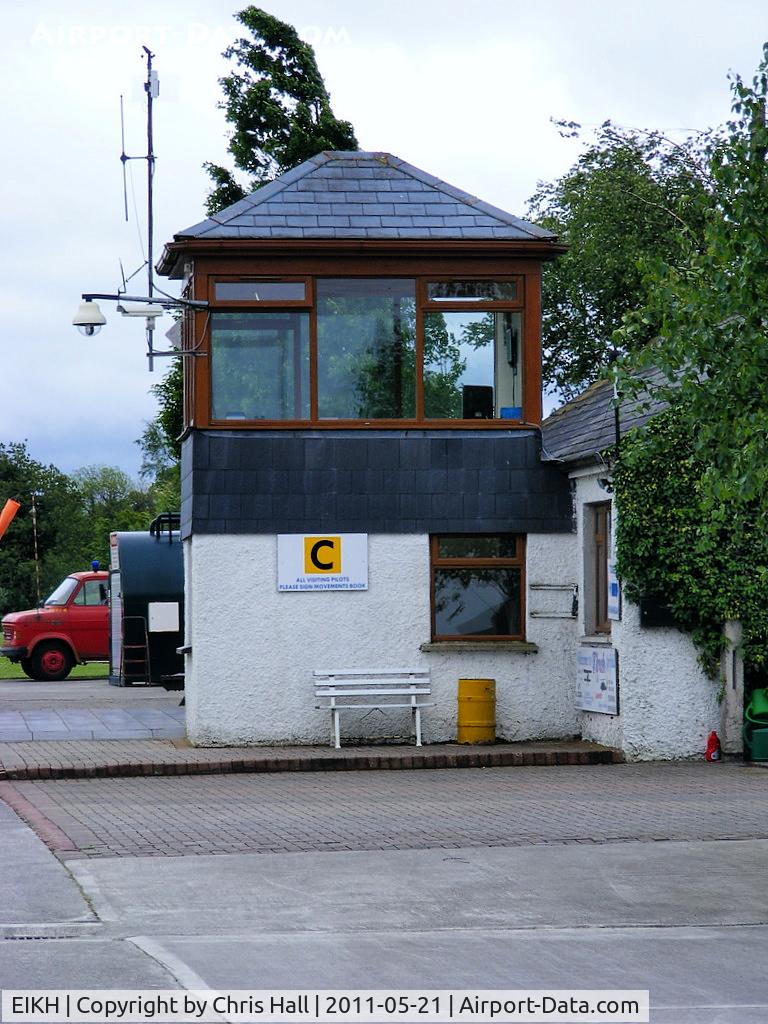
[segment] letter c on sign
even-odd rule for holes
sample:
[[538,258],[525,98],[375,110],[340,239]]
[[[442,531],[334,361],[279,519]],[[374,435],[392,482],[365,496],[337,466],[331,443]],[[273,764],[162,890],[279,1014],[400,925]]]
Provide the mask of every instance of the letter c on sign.
[[333,569],[334,565],[334,561],[326,562],[320,560],[320,550],[323,548],[330,548],[332,553],[335,546],[332,540],[324,539],[316,542],[312,547],[310,553],[310,559],[317,569],[321,571],[329,571]]

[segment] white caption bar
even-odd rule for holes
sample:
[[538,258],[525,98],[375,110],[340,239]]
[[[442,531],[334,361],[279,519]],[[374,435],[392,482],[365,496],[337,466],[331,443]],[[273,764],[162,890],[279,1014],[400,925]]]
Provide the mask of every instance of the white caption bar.
[[408,1022],[447,1022],[510,1024],[562,1024],[566,1022],[593,1022],[597,1024],[646,1024],[649,1020],[649,991],[643,990],[422,990],[314,990],[286,991],[264,990],[201,991],[171,990],[3,990],[1,1003],[3,1024],[132,1024],[139,1021],[155,1024],[187,1024],[215,1022],[274,1024],[326,1024]]

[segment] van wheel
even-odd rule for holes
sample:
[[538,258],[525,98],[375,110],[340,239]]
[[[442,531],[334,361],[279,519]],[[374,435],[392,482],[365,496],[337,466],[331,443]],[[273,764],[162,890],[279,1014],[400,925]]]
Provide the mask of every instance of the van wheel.
[[65,645],[54,642],[48,642],[37,645],[30,659],[33,678],[42,681],[55,681],[62,680],[68,676],[72,668],[73,660],[71,653]]

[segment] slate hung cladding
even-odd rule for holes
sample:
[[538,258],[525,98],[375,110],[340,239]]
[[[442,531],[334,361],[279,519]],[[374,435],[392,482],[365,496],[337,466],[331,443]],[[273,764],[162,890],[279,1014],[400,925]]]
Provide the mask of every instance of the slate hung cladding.
[[[571,529],[571,501],[562,473],[540,462],[539,278],[541,262],[562,251],[552,234],[493,207],[386,153],[321,153],[228,209],[177,234],[164,252],[159,271],[183,281],[187,297],[208,300],[211,310],[188,317],[183,345],[199,354],[185,361],[185,433],[182,462],[182,536],[313,531],[325,527],[348,532],[427,533],[565,532]],[[370,338],[361,343],[362,321],[377,324]]]

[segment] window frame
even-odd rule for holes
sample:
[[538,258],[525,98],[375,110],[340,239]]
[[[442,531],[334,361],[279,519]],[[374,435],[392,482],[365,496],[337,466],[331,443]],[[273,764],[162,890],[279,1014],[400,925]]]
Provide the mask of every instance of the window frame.
[[[313,278],[303,275],[287,275],[279,274],[269,275],[247,274],[218,274],[211,278],[209,299],[211,312],[215,312],[218,307],[222,307],[220,311],[248,311],[262,309],[279,310],[283,308],[287,310],[313,307],[315,303]],[[258,283],[303,283],[305,290],[305,299],[231,299],[216,297],[216,288],[217,284]]]
[[588,543],[585,548],[584,558],[586,603],[585,608],[587,619],[584,624],[586,633],[598,636],[611,636],[611,620],[608,614],[609,578],[608,568],[611,557],[612,529],[612,501],[603,501],[589,504],[587,510]]
[[[526,641],[526,536],[522,534],[505,533],[483,534],[466,534],[442,533],[430,536],[430,634],[433,642],[483,643]],[[512,568],[519,569],[520,581],[519,607],[520,611],[520,632],[516,634],[438,634],[436,628],[435,585],[437,572],[446,568],[507,569]],[[470,557],[440,556],[439,546],[442,539],[457,539],[470,536],[479,536],[513,538],[515,542],[515,554],[511,556],[484,556]]]
[[[504,429],[531,425],[525,420],[528,401],[527,369],[528,323],[529,312],[526,302],[527,275],[522,273],[495,273],[490,270],[479,272],[469,269],[451,274],[402,271],[392,268],[371,271],[364,274],[355,274],[330,268],[313,274],[272,273],[208,273],[207,288],[209,305],[206,329],[210,331],[208,342],[209,359],[213,356],[212,321],[210,314],[217,312],[247,313],[307,310],[309,314],[309,418],[301,420],[237,420],[238,428],[311,428],[352,429],[364,427],[425,428],[487,428]],[[318,417],[318,377],[317,281],[344,278],[360,280],[409,279],[415,281],[415,393],[414,416],[400,419],[363,419]],[[426,314],[442,312],[518,312],[521,318],[520,353],[520,407],[524,410],[520,419],[495,418],[479,419],[427,418],[424,413],[424,319]],[[459,300],[429,299],[427,292],[428,283],[461,280],[490,280],[516,283],[517,297],[513,300]],[[255,281],[305,282],[305,300],[237,300],[216,298],[216,284],[221,283]],[[213,371],[210,365],[207,374],[207,420],[211,426],[231,429],[233,420],[214,418]],[[187,425],[192,425],[192,403],[190,403]]]

